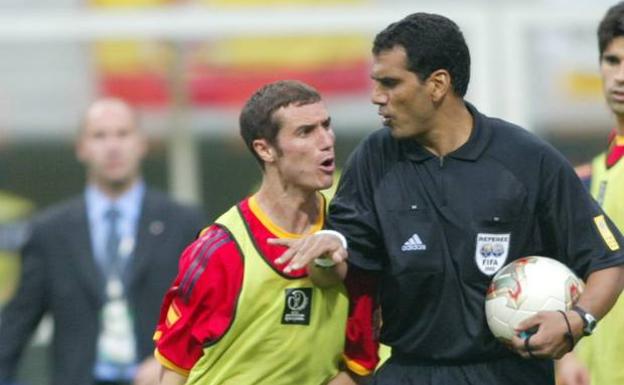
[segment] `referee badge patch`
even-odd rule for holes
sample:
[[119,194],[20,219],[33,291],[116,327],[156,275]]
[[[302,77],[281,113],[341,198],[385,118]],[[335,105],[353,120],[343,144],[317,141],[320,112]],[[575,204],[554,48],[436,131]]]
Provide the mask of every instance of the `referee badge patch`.
[[475,256],[476,263],[481,272],[487,275],[493,275],[505,264],[508,254],[510,242],[510,233],[502,234],[478,233],[477,238]]
[[310,321],[310,312],[312,301],[312,288],[290,288],[285,290],[285,302],[284,311],[281,324],[288,324],[309,325]]

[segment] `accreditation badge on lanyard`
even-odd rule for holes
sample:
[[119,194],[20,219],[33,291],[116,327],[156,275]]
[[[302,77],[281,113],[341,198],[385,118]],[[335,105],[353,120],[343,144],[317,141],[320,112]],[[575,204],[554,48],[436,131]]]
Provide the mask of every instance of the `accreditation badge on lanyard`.
[[[106,285],[106,301],[101,311],[101,329],[98,341],[98,362],[111,366],[123,368],[136,363],[136,343],[134,334],[133,317],[128,301],[127,295],[122,278],[121,269],[113,270],[108,274]],[[119,247],[119,254],[125,265],[134,249],[134,241],[130,236],[121,240]]]

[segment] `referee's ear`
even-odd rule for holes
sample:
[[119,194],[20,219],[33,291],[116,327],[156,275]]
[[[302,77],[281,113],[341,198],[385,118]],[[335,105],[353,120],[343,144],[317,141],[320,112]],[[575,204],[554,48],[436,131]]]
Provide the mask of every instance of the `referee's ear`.
[[437,103],[441,102],[445,97],[451,89],[452,84],[452,80],[450,74],[447,70],[443,69],[439,69],[431,73],[427,80],[427,85],[429,89],[432,102]]

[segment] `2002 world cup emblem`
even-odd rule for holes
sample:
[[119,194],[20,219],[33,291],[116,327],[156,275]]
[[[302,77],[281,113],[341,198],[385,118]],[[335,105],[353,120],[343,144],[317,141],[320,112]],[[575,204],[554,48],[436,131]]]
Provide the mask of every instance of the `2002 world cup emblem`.
[[308,325],[310,321],[310,312],[312,301],[312,288],[292,288],[288,289],[285,289],[285,301],[284,312],[282,318],[282,324],[291,324]]

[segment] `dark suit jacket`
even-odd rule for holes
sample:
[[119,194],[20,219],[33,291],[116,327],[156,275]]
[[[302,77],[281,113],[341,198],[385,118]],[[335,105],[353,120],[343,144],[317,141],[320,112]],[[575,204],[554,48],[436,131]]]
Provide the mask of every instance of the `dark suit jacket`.
[[[31,335],[44,314],[51,314],[55,324],[51,349],[52,385],[91,385],[99,325],[99,314],[104,298],[104,278],[93,256],[84,197],[82,195],[69,201],[52,207],[34,220],[30,238],[24,247],[21,280],[16,294],[3,311],[0,320],[0,383],[14,378],[18,360]],[[163,194],[147,189],[138,226],[138,233],[134,255],[129,263],[127,277],[129,301],[134,314],[138,358],[143,359],[153,353],[152,337],[157,320],[162,299],[177,271],[178,257],[186,245],[194,239],[203,224],[203,217],[199,211],[174,203]]]

